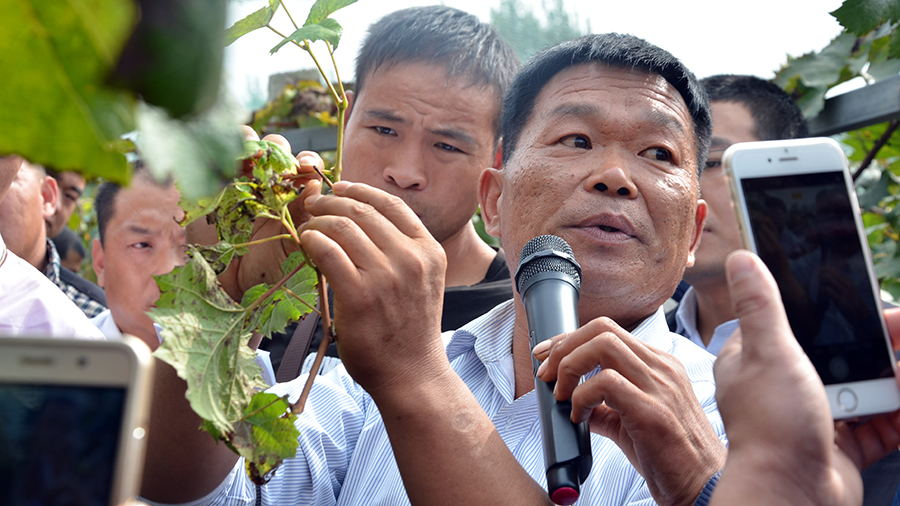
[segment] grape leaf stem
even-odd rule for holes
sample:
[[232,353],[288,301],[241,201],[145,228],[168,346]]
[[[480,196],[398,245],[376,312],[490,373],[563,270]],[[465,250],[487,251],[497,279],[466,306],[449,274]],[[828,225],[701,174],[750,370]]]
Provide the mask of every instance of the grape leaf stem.
[[309,395],[314,381],[317,376],[327,349],[333,338],[331,330],[331,321],[330,312],[327,295],[327,283],[323,274],[319,271],[319,299],[321,301],[321,309],[323,332],[323,338],[320,344],[306,382],[299,398],[297,402],[290,405],[291,411],[297,414],[302,413],[305,407],[305,403]]
[[280,0],[280,3],[283,9],[283,10],[287,15],[291,22],[295,28],[295,29],[299,29],[299,27],[293,18],[283,0]]
[[291,277],[307,264],[307,262],[302,262],[290,272],[266,291],[263,295],[258,298],[244,310],[248,313],[255,309],[276,291],[282,287]]
[[283,234],[261,239],[252,241],[245,243],[240,244],[236,244],[233,246],[235,249],[243,247],[247,247],[272,241],[277,240],[286,239],[290,239],[294,237],[290,234]]

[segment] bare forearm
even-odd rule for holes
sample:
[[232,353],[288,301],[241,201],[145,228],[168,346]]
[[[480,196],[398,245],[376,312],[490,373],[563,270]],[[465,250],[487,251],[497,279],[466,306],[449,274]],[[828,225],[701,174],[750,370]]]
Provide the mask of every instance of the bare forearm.
[[217,444],[209,434],[198,429],[202,420],[194,413],[185,397],[186,383],[177,376],[174,368],[156,359],[155,378],[147,452],[141,495],[150,500],[167,503],[187,502],[204,496],[220,485],[236,463],[237,456],[223,444]]
[[437,379],[419,383],[415,388],[400,395],[387,395],[375,399],[381,412],[407,492],[412,504],[447,505],[470,504],[521,505],[538,505],[551,504],[546,492],[532,479],[516,460],[475,398],[460,378],[449,368]]

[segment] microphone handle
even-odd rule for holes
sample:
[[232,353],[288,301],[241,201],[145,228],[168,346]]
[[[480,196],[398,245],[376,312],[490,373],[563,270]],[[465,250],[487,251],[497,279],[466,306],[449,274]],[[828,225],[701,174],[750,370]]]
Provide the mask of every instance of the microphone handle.
[[[585,480],[591,469],[592,461],[589,426],[587,422],[575,424],[571,421],[571,401],[558,402],[553,395],[555,382],[547,383],[537,377],[536,372],[540,363],[532,356],[535,379],[535,388],[540,412],[548,491],[552,500],[558,504],[571,504],[577,499],[581,483]],[[576,330],[579,325],[577,313],[578,291],[568,275],[552,271],[534,275],[523,296],[532,348],[540,342],[562,333]]]

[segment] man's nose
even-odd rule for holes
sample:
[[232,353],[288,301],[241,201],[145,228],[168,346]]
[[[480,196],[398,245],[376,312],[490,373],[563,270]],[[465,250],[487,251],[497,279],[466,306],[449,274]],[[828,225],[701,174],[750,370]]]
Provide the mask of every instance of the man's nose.
[[383,176],[386,182],[397,186],[403,189],[411,189],[422,190],[427,186],[426,161],[421,149],[417,148],[405,148],[395,152],[393,156],[389,159],[389,164],[383,169]]
[[631,172],[626,162],[628,158],[626,154],[612,150],[598,154],[598,166],[585,181],[585,190],[589,192],[597,191],[612,196],[620,196],[628,198],[637,198],[638,190],[631,176]]

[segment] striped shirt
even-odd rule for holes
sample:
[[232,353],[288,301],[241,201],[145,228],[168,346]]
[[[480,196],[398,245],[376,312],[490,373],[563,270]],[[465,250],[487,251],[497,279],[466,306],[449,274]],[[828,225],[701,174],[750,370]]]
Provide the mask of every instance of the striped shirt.
[[[296,424],[300,432],[297,458],[286,461],[267,485],[262,487],[262,503],[268,505],[395,505],[409,504],[385,428],[375,403],[350,377],[342,365],[337,365],[316,381],[302,415]],[[537,482],[546,486],[538,408],[534,391],[515,399],[512,348],[514,307],[511,300],[454,332],[446,349],[452,366],[469,387],[518,461]],[[577,505],[650,505],[654,503],[646,484],[612,440],[591,433],[594,458],[593,469],[583,487]],[[673,354],[682,361],[701,405],[717,433],[724,441],[724,428],[714,400],[715,386],[712,373],[713,357],[678,335],[669,332],[661,309],[632,332],[642,341]],[[191,504],[239,505],[255,503],[256,489],[243,472],[244,462],[240,460],[225,481],[208,496]],[[289,394],[292,401],[299,397],[306,375],[290,382],[277,385],[271,390],[280,395]]]

